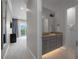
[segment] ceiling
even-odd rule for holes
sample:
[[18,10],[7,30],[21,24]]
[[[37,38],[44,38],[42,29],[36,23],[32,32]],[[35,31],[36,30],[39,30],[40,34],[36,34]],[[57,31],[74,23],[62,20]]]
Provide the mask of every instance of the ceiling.
[[13,17],[19,19],[26,20],[26,0],[11,0],[13,11],[12,9],[13,13]]
[[[26,9],[25,11],[26,7],[26,2],[29,0],[11,0],[13,11],[12,9],[13,13],[13,17],[16,18],[26,20]],[[78,3],[77,2],[77,0],[42,0],[42,3],[43,7],[50,9],[51,9],[62,6],[64,7],[67,6],[74,4]],[[21,10],[21,8],[24,8],[24,10]]]
[[42,0],[43,2],[43,7],[45,7],[49,9],[51,9],[61,7],[67,7],[68,6],[77,4],[77,0]]

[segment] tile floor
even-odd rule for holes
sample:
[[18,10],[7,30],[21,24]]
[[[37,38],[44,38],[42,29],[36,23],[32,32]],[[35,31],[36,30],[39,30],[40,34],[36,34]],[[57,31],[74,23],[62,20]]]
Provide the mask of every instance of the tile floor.
[[[33,59],[28,51],[27,47],[27,43],[25,42],[27,42],[27,38],[25,37],[21,37],[19,38],[18,38],[16,43],[10,44],[9,48],[6,55],[4,59]],[[43,55],[42,58],[43,59],[68,59],[65,54],[65,50],[62,46],[61,48],[57,49],[57,51],[52,52],[47,55]]]
[[9,48],[5,57],[3,58],[6,59],[34,59],[30,57],[30,55],[27,50],[27,46],[26,41],[27,43],[26,38],[27,37],[22,37],[18,38],[16,43],[10,44]]

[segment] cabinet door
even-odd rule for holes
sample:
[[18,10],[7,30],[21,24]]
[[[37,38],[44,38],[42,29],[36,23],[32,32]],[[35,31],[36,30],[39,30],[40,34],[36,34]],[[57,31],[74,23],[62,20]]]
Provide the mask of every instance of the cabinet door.
[[49,44],[49,51],[51,51],[55,49],[56,47],[56,38],[54,37],[50,37],[50,40],[47,42],[49,42],[48,46]]
[[63,38],[63,36],[61,35],[57,35],[57,48],[61,47],[63,43],[62,44]]
[[42,43],[42,54],[48,53],[47,52],[48,49],[47,48],[47,40],[48,42],[47,38],[43,38]]

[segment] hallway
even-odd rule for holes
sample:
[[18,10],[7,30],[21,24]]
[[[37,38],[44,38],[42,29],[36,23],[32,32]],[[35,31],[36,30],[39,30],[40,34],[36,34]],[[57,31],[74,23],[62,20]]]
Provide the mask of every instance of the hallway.
[[[30,54],[28,51],[27,46],[27,42],[26,44],[27,40],[26,39],[28,38],[24,37],[26,36],[17,38],[17,42],[12,44],[10,44],[10,45],[7,52],[6,57],[5,55],[4,59],[31,59],[33,58],[29,56]],[[64,55],[65,49],[62,47],[59,48],[52,52],[48,53],[48,55],[44,54],[46,55],[42,56],[42,59],[67,59],[65,53]],[[26,49],[27,49],[27,50],[26,51]]]
[[19,37],[21,38],[18,38],[16,43],[10,44],[10,45],[7,52],[6,57],[5,55],[4,59],[31,59],[33,58],[28,55],[30,55],[26,49],[27,49],[26,40],[28,38],[24,37]]
[[[15,0],[2,0],[2,11],[3,9],[1,17],[2,15],[1,24],[2,26],[1,31],[2,29],[1,36],[1,58],[4,59],[77,59],[77,53],[75,52],[79,52],[77,50],[78,47],[77,46],[78,41],[77,38],[78,33],[77,30],[77,17],[78,19],[77,12],[77,0],[48,0]],[[13,40],[15,42],[10,42]],[[14,35],[13,37],[11,36]],[[45,52],[44,54],[42,53]]]

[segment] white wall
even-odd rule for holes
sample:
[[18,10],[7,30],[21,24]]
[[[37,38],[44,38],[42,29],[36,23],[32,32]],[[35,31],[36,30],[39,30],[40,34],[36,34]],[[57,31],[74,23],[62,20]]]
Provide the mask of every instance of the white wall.
[[43,17],[42,20],[42,32],[49,32],[48,27],[48,18]]
[[[3,3],[3,26],[4,30],[3,28],[3,33],[5,33],[5,28],[6,28],[6,32],[7,38],[6,36],[7,40],[7,45],[9,43],[10,39],[10,34],[12,33],[12,29],[10,27],[10,23],[12,20],[12,15],[8,1],[7,2],[7,4],[5,4],[6,1],[4,0]],[[5,19],[6,21],[6,27],[5,25]],[[6,11],[5,10],[6,7]],[[6,12],[6,14],[4,13]]]
[[61,8],[56,9],[55,13],[56,11],[56,32],[57,30],[57,24],[61,25],[58,27],[60,28],[59,32],[63,32],[64,34],[65,24],[65,20],[66,10],[64,8],[60,7]]
[[10,23],[12,20],[11,11],[10,13],[9,5],[7,8],[7,14],[6,25],[6,29],[7,33],[6,31],[7,35],[6,33],[7,37],[7,42],[9,45],[10,41],[10,34],[12,34],[12,28],[10,28]]
[[3,34],[5,34],[5,19],[3,17]]
[[[2,7],[3,7],[3,16],[2,16],[3,18],[2,19],[4,21],[6,17],[6,26],[5,26],[5,24],[3,23],[4,25],[3,25],[3,28],[4,28],[3,33],[5,33],[5,28],[6,28],[6,40],[7,41],[5,47],[4,46],[1,53],[2,55],[1,56],[2,56],[2,59],[5,54],[6,51],[10,42],[10,35],[12,33],[12,29],[10,28],[10,22],[12,20],[12,14],[11,14],[10,8],[8,4],[7,5],[4,5],[5,4],[5,0],[3,0],[3,6]],[[5,7],[8,7],[6,8],[7,10],[6,10],[6,16],[5,16]],[[4,27],[6,27],[4,28]]]
[[5,2],[2,3],[3,7],[2,5],[3,12],[2,10],[3,15],[2,13],[3,23],[3,34],[5,34]]
[[41,27],[42,23],[41,14],[42,16],[41,11],[42,13],[41,6],[41,0],[28,0],[27,7],[27,8],[31,9],[31,12],[28,12],[27,15],[27,26],[28,30],[27,35],[27,44],[29,45],[27,45],[29,49],[30,50],[32,55],[34,58],[35,59],[42,59],[41,55],[42,57],[42,46],[41,48],[42,44],[42,40],[41,42],[42,34],[42,30],[41,32],[42,26]]
[[55,17],[50,17],[50,14],[54,14],[54,11],[49,10],[51,9],[45,8],[43,6],[43,8],[42,15],[43,13],[42,18],[43,18],[42,21],[43,23],[42,28],[43,32],[55,32],[56,27],[55,29],[56,26],[55,23],[56,18],[55,20]]

